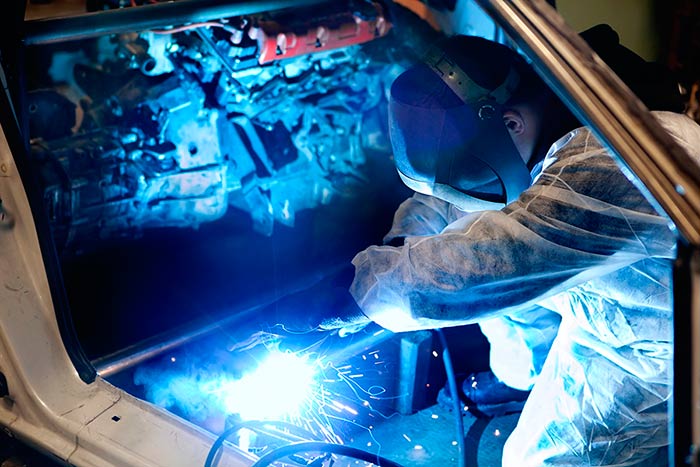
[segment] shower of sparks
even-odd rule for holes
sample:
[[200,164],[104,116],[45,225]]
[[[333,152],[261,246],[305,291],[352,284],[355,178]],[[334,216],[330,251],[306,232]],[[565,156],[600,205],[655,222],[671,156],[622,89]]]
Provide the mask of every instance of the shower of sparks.
[[[373,448],[378,455],[382,445],[374,438],[372,427],[368,426],[366,417],[389,419],[397,414],[385,415],[372,405],[378,401],[386,400],[386,388],[378,385],[367,385],[365,371],[382,372],[377,366],[385,363],[378,349],[361,354],[360,364],[373,362],[364,372],[349,363],[335,367],[330,356],[312,350],[314,346],[298,352],[280,351],[278,343],[266,336],[256,336],[228,350],[249,351],[256,347],[256,339],[264,348],[264,355],[254,369],[237,378],[219,378],[206,384],[205,391],[220,400],[222,409],[226,414],[234,416],[244,422],[248,420],[292,423],[313,436],[315,440],[344,444],[341,433],[335,431],[344,426],[353,426],[366,430],[372,441]],[[245,449],[250,449],[251,440],[239,436],[239,443],[245,441]]]

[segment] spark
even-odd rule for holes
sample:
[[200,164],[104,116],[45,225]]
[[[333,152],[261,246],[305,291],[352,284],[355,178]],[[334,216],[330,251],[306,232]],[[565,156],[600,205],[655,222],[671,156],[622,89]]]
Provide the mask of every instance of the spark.
[[220,387],[215,390],[222,395],[225,409],[229,413],[239,414],[242,420],[269,420],[298,415],[304,402],[310,398],[314,387],[317,370],[306,358],[301,357],[294,353],[275,350],[270,352],[265,360],[253,371],[236,380],[222,382]]
[[[357,419],[361,407],[362,417],[390,419],[398,414],[385,415],[372,406],[372,400],[380,400],[387,389],[381,386],[362,384],[375,371],[370,369],[367,377],[352,364],[344,363],[336,368],[328,358],[329,354],[308,351],[316,345],[295,352],[280,350],[278,341],[259,335],[229,350],[252,351],[258,344],[264,346],[262,354],[255,352],[257,363],[244,375],[220,374],[196,384],[223,412],[243,421],[285,421],[293,424],[313,435],[317,439],[343,444],[342,433],[335,433],[339,422],[365,429],[372,440],[369,445],[379,454],[381,443],[375,438],[371,427]],[[385,364],[378,349],[362,355],[364,361]],[[241,436],[239,440],[247,450],[255,448],[256,438]],[[353,392],[347,393],[348,388]]]
[[346,411],[354,415],[359,415],[357,414],[359,413],[350,407],[337,401],[332,401],[332,404],[339,409],[342,410]]
[[[194,366],[198,371],[176,377],[162,378],[157,382],[168,399],[162,398],[161,406],[173,405],[172,400],[187,400],[192,407],[208,416],[225,414],[232,423],[252,421],[286,422],[297,426],[309,434],[307,438],[342,444],[346,426],[353,426],[367,431],[373,451],[377,453],[381,452],[381,443],[375,437],[371,424],[380,418],[391,419],[398,413],[384,414],[373,405],[374,401],[394,398],[383,396],[388,388],[366,383],[377,374],[377,364],[386,365],[386,352],[377,350],[367,351],[351,365],[341,360],[341,366],[335,367],[330,360],[331,354],[321,349],[318,342],[294,351],[280,349],[281,339],[262,331],[233,345],[227,345],[226,349],[252,361],[253,365],[237,366],[222,364],[211,369],[203,365]],[[245,451],[254,452],[264,440],[256,435],[256,430],[240,429],[236,443]],[[177,359],[178,365],[184,365],[187,359],[172,354],[164,360],[169,363],[168,372]],[[375,365],[367,365],[368,360]]]

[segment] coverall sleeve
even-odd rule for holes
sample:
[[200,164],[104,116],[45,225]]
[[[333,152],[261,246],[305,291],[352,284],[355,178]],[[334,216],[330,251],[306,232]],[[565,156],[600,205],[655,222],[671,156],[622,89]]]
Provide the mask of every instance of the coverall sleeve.
[[419,193],[416,193],[401,204],[394,215],[392,227],[383,240],[384,244],[400,245],[406,237],[425,236],[438,234],[454,220],[465,215],[447,202],[437,198]]
[[379,246],[366,249],[353,259],[356,270],[351,293],[365,314],[383,327],[396,332],[466,324],[502,314],[526,309],[544,299],[597,276],[603,275],[648,257],[673,258],[674,236],[668,219],[658,214],[641,193],[625,176],[608,152],[587,128],[581,128],[568,134],[554,145],[547,156],[540,176],[517,200],[499,211],[484,211],[467,214],[434,235],[407,238],[402,247]]

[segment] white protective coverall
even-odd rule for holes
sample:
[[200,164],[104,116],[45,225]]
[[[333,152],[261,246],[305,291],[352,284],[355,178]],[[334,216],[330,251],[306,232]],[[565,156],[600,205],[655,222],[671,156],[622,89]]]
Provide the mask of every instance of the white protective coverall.
[[[614,466],[665,465],[668,441],[668,403],[671,393],[672,359],[671,262],[675,255],[676,235],[668,218],[658,213],[624,174],[608,151],[586,127],[570,132],[552,145],[532,185],[502,210],[462,213],[440,202],[417,196],[399,209],[412,209],[414,217],[399,213],[389,237],[407,235],[403,247],[378,246],[368,248],[353,259],[357,274],[350,290],[366,316],[384,327],[396,332],[466,324],[500,316],[502,330],[528,322],[528,311],[541,317],[541,307],[561,315],[561,324],[517,425],[504,446],[503,466],[596,465]],[[696,160],[700,161],[700,127],[683,115],[666,112],[653,112],[657,119]],[[506,345],[527,346],[527,327],[502,335],[514,339],[525,336],[524,342]],[[502,362],[503,369],[519,370],[517,360]]]

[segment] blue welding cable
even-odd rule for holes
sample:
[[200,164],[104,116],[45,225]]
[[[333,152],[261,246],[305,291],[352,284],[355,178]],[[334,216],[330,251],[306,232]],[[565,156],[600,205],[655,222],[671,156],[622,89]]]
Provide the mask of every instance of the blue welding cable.
[[352,458],[373,464],[380,467],[402,467],[400,464],[373,453],[345,445],[322,442],[309,441],[305,442],[296,443],[280,447],[263,456],[250,467],[267,467],[272,463],[285,457],[296,454],[310,452],[314,452],[334,454]]
[[447,377],[449,390],[451,395],[453,412],[455,418],[458,452],[458,467],[466,467],[466,451],[464,425],[462,417],[462,411],[456,378],[446,338],[442,329],[436,329],[435,331],[439,338],[442,348],[442,355]]

